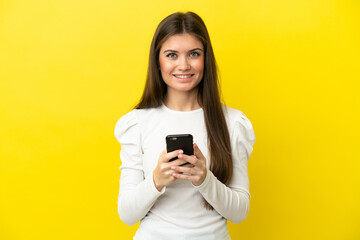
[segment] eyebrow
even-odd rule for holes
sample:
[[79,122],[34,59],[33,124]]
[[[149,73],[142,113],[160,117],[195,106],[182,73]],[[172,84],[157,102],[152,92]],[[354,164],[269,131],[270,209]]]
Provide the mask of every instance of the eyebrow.
[[[173,52],[177,53],[178,51],[170,49],[166,49],[168,50],[163,51],[163,53],[169,52]],[[199,48],[195,48],[188,51],[189,52],[190,52],[198,50],[203,51],[203,49]]]

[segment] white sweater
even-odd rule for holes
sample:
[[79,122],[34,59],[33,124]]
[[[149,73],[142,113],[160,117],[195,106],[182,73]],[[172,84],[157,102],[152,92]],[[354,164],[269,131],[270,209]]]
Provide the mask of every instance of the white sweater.
[[[130,226],[142,220],[135,236],[135,240],[154,239],[158,240],[165,239],[202,239],[206,240],[219,239],[230,239],[227,227],[227,219],[234,223],[238,223],[245,219],[249,210],[249,183],[247,169],[247,163],[253,148],[255,137],[251,123],[241,111],[224,106],[224,112],[229,131],[233,158],[233,177],[227,187],[222,183],[208,170],[204,182],[199,186],[194,186],[188,181],[179,179],[166,187],[160,192],[155,188],[152,175],[157,163],[160,153],[166,148],[165,137],[171,134],[192,134],[197,144],[207,160],[207,167],[210,166],[205,123],[202,109],[186,112],[174,111],[163,105],[161,107],[148,109],[135,109],[120,118],[115,127],[115,136],[121,145],[120,157],[122,162],[121,168],[120,189],[118,199],[118,212],[122,221]],[[213,206],[214,210],[206,210],[203,204],[203,197]]]

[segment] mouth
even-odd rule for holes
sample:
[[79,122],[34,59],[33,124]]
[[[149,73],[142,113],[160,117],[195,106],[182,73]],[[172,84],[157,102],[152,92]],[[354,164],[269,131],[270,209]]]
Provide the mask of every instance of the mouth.
[[181,79],[187,79],[195,75],[193,74],[173,74],[174,77]]

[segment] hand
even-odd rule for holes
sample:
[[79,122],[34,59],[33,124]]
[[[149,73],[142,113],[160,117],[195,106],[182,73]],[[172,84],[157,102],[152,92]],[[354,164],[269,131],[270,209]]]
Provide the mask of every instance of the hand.
[[154,184],[158,191],[161,191],[163,187],[168,185],[176,180],[177,179],[173,176],[174,170],[171,169],[171,167],[181,165],[185,163],[187,163],[187,161],[181,159],[177,159],[172,161],[168,161],[175,157],[179,157],[180,154],[183,154],[183,150],[176,150],[172,152],[167,153],[165,149],[160,155],[158,161],[158,163],[153,173],[153,178]]
[[171,169],[175,171],[172,174],[175,178],[180,179],[191,181],[193,185],[198,186],[202,184],[206,176],[207,171],[206,166],[206,159],[198,147],[194,142],[193,148],[194,146],[194,155],[190,156],[183,154],[179,154],[178,158],[187,162],[191,164],[190,166],[172,166]]

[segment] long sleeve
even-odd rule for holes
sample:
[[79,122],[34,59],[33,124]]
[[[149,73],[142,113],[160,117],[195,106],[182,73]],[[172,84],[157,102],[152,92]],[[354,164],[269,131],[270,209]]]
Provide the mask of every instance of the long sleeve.
[[251,122],[246,117],[242,112],[236,111],[235,121],[231,125],[230,129],[230,134],[233,162],[233,176],[228,186],[225,185],[218,180],[217,179],[210,170],[207,170],[207,174],[204,182],[200,185],[195,187],[220,215],[234,223],[238,223],[244,220],[248,214],[250,197],[249,190],[249,184],[247,167],[247,163],[252,151],[252,147],[255,141],[255,136]]
[[136,117],[136,110],[135,110],[123,116],[117,123],[115,129],[115,136],[121,145],[120,157],[122,162],[121,168],[120,187],[118,199],[118,212],[121,220],[128,225],[132,225],[141,220],[147,213],[153,205],[158,197],[166,190],[164,188],[160,193],[155,187],[153,182],[152,173],[148,176],[144,176],[141,143],[141,133],[139,124]]

